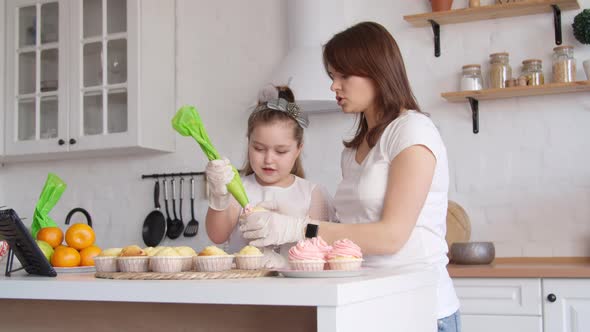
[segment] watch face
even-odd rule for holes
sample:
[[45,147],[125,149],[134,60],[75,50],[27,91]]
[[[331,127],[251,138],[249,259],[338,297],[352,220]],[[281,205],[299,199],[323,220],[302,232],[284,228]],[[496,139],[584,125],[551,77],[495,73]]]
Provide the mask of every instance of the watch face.
[[305,238],[312,238],[317,236],[318,230],[318,225],[312,224],[308,224],[306,228]]

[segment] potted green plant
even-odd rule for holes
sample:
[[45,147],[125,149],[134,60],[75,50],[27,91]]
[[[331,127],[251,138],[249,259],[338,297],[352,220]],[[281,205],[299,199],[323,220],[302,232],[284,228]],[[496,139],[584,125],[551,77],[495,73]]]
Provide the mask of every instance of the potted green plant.
[[[590,44],[590,9],[585,9],[575,16],[572,24],[574,36],[580,43],[585,44]],[[585,73],[588,80],[590,80],[590,59],[586,59],[583,63]]]
[[433,12],[440,11],[446,11],[451,9],[452,4],[453,0],[430,0],[432,9]]

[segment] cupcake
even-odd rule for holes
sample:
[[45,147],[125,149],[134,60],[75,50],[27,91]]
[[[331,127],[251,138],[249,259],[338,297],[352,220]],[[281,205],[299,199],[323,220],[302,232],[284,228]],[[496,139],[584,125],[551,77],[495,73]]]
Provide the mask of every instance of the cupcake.
[[344,270],[348,271],[360,269],[362,261],[362,253],[360,247],[353,242],[347,239],[342,239],[334,242],[331,250],[327,257],[329,266],[331,270]]
[[314,271],[320,271],[324,269],[325,259],[325,253],[309,239],[300,241],[289,250],[289,264],[293,270]]
[[233,261],[233,255],[229,255],[221,249],[215,246],[209,246],[204,249],[196,256],[193,257],[193,261],[197,271],[208,272],[215,272],[227,270],[231,269]]
[[259,269],[263,267],[264,260],[264,256],[262,252],[258,248],[251,246],[244,246],[239,252],[235,254],[236,260],[236,265],[237,269],[252,270]]
[[332,250],[332,246],[329,245],[319,236],[312,238],[309,240],[324,253],[324,259],[326,262],[324,266],[324,269],[328,269],[329,267],[327,262],[328,258],[328,253]]
[[252,213],[257,212],[267,211],[268,210],[264,208],[259,206],[252,206],[249,204],[243,208],[239,218],[240,221],[245,221],[246,217]]
[[124,272],[147,272],[148,268],[149,258],[146,252],[137,245],[132,245],[123,248],[117,258],[117,267],[119,271]]
[[191,271],[193,268],[193,257],[198,255],[197,254],[193,248],[186,246],[181,246],[179,247],[175,247],[176,251],[178,251],[179,255],[183,257],[183,264],[182,271]]
[[177,250],[173,248],[168,248],[159,251],[156,255],[149,257],[149,264],[151,271],[155,272],[164,273],[172,273],[181,272],[183,265],[184,257],[180,256]]
[[109,248],[104,250],[98,255],[94,257],[95,266],[97,272],[118,272],[117,265],[117,257],[120,253],[122,249],[120,248]]

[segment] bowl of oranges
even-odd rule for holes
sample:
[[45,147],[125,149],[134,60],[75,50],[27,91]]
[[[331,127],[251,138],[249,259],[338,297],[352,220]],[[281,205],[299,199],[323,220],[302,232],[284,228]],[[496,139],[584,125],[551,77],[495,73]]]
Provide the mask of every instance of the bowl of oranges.
[[95,244],[96,236],[90,222],[87,224],[79,223],[69,224],[70,218],[66,218],[66,225],[69,225],[64,234],[60,227],[44,227],[37,233],[36,237],[37,243],[45,255],[52,266],[58,268],[66,268],[94,267],[95,263],[93,258],[100,254],[102,250]]

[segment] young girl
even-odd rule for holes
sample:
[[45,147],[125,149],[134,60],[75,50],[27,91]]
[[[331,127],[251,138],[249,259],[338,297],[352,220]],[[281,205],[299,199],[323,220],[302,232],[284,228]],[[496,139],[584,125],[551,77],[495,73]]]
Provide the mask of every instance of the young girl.
[[400,51],[394,39],[384,27],[374,22],[364,22],[351,27],[335,35],[324,47],[323,57],[326,70],[332,81],[331,88],[343,113],[358,115],[359,123],[355,136],[344,144],[341,162],[342,180],[338,187],[334,200],[340,224],[330,223],[293,216],[276,204],[261,204],[267,208],[278,207],[280,213],[264,211],[250,214],[240,228],[251,243],[267,245],[280,244],[275,234],[282,234],[281,239],[293,242],[305,236],[319,234],[329,243],[342,238],[351,239],[363,249],[365,265],[373,267],[397,267],[434,268],[438,271],[437,304],[438,332],[455,332],[460,331],[459,304],[452,282],[446,269],[448,248],[445,241],[449,178],[446,148],[436,128],[428,116],[421,112],[411,90]]
[[[290,214],[302,217],[309,217],[322,220],[331,220],[333,211],[330,198],[323,188],[305,179],[300,157],[303,146],[303,133],[308,124],[308,120],[295,103],[293,92],[287,86],[268,86],[260,92],[258,105],[248,119],[248,155],[242,180],[251,205],[254,206],[265,200],[273,200],[283,202]],[[225,159],[210,161],[205,169],[209,188],[209,207],[206,218],[207,233],[210,239],[217,244],[224,243],[229,239],[229,250],[232,254],[248,244],[236,226],[241,209],[237,201],[227,192],[226,184],[230,182],[233,176],[230,162]],[[286,267],[286,259],[282,259],[272,251],[276,246],[262,249],[267,259],[266,266],[270,268]],[[281,254],[287,258],[290,241],[282,241]]]

